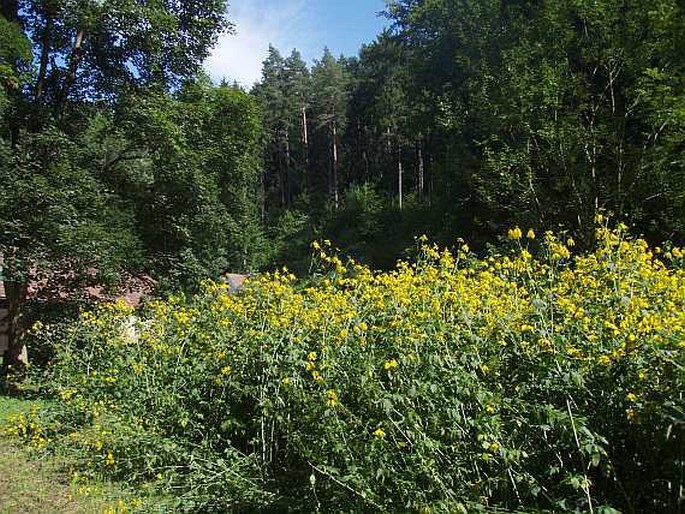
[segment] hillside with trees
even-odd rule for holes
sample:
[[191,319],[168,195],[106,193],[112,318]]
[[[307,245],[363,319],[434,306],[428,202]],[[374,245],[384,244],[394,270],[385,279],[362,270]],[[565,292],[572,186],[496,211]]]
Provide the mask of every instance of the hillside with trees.
[[262,82],[254,89],[267,114],[263,124],[271,143],[265,165],[265,188],[273,217],[288,220],[307,218],[306,228],[328,235],[376,265],[390,265],[415,234],[425,232],[450,245],[458,234],[483,243],[514,222],[545,228],[564,227],[574,231],[585,246],[593,245],[593,218],[605,209],[655,240],[682,238],[685,207],[684,120],[685,54],[682,50],[685,26],[682,7],[671,1],[657,2],[434,2],[390,1],[387,14],[393,26],[352,58],[335,58],[326,51],[307,73],[296,54],[285,60],[274,47],[264,65]]

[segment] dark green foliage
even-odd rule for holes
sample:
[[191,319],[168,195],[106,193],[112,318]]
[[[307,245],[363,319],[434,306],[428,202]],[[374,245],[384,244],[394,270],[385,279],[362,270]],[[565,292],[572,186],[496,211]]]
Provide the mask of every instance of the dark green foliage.
[[[685,23],[682,3],[672,0],[619,2],[612,0],[590,3],[579,0],[534,2],[401,0],[389,2],[387,15],[393,26],[360,51],[358,59],[334,58],[327,52],[313,66],[307,105],[311,129],[309,180],[304,185],[311,198],[326,200],[331,209],[321,216],[312,209],[314,231],[329,223],[344,204],[345,190],[366,183],[388,200],[378,218],[410,208],[407,199],[415,196],[415,205],[430,222],[428,232],[454,239],[456,230],[476,235],[475,241],[484,241],[503,227],[516,222],[546,228],[562,225],[577,232],[581,244],[593,245],[592,222],[598,211],[609,210],[655,239],[682,239],[685,207],[684,121],[685,55],[682,51]],[[265,66],[265,80],[256,90],[265,91],[275,83],[273,69],[288,69],[274,48]],[[281,78],[277,105],[285,105],[294,92]],[[398,230],[393,246],[411,245],[411,237]],[[271,181],[267,187],[275,199],[280,194],[284,182]],[[266,161],[266,176],[275,176],[273,162]],[[333,138],[333,119],[337,120],[338,132]],[[276,133],[268,123],[265,131]]]
[[61,297],[79,296],[87,284],[115,284],[124,273],[151,272],[163,287],[195,288],[202,277],[217,276],[224,270],[250,270],[259,265],[263,246],[259,216],[260,116],[256,103],[245,92],[229,87],[215,87],[197,72],[220,32],[229,28],[223,0],[192,2],[74,2],[66,0],[38,2],[30,1],[3,1],[0,12],[0,114],[0,276],[8,296],[10,325],[10,355],[4,362],[17,365],[25,325],[24,312],[31,281],[41,280]]
[[0,169],[0,180],[3,185],[3,196],[0,202],[1,236],[4,247],[13,249],[19,259],[38,266],[38,274],[68,274],[92,267],[102,275],[117,269],[125,262],[134,263],[140,254],[139,241],[132,229],[134,225],[131,204],[108,189],[102,177],[92,173],[92,163],[97,162],[101,149],[96,128],[88,127],[78,139],[72,140],[53,126],[37,134],[25,133],[15,151],[15,159],[4,162]]
[[[460,172],[444,177],[474,195],[494,219],[525,219],[545,227],[560,222],[586,232],[599,208],[607,208],[640,224],[642,228],[667,234],[682,233],[682,216],[657,205],[667,203],[683,213],[683,162],[672,144],[683,145],[682,98],[675,90],[682,87],[685,60],[677,49],[685,24],[682,6],[670,0],[656,2],[546,2],[539,4],[524,2],[391,2],[390,11],[400,35],[413,50],[417,69],[432,71],[416,75],[417,83],[431,93],[443,145],[455,153]],[[665,153],[672,156],[668,163],[662,159]],[[661,99],[655,105],[654,93]]]
[[224,270],[249,271],[258,267],[263,245],[261,237],[259,175],[260,112],[254,99],[240,89],[228,86],[213,86],[205,77],[197,81],[186,83],[177,95],[151,96],[143,99],[135,98],[121,104],[117,117],[118,126],[123,126],[134,148],[144,150],[142,154],[130,154],[138,163],[138,180],[135,204],[144,241],[158,274],[168,287],[195,287],[201,277],[216,276]]

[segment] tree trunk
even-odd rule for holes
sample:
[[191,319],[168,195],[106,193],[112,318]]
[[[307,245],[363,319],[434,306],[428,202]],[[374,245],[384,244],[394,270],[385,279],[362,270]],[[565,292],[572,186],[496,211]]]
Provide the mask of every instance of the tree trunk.
[[398,191],[399,209],[402,210],[403,208],[403,170],[402,161],[401,148],[398,144]]
[[420,141],[417,146],[417,156],[418,178],[417,182],[419,187],[417,187],[419,196],[422,198],[424,193],[425,173],[424,161],[422,148],[422,144]]
[[286,128],[285,135],[285,155],[286,163],[285,167],[284,184],[284,207],[288,207],[291,203],[292,195],[292,189],[291,156],[289,136],[289,132]]
[[335,209],[337,210],[339,207],[338,174],[338,158],[337,135],[337,127],[335,122],[333,122],[332,129],[332,191]]
[[308,132],[307,119],[306,106],[302,106],[301,113],[302,111],[302,143],[304,158],[304,180],[305,188],[308,189],[309,187],[309,139]]
[[59,108],[61,111],[61,108],[67,100],[76,77],[76,73],[82,56],[82,45],[85,35],[85,30],[82,28],[78,28],[71,56],[70,63],[61,97]]
[[[15,279],[19,275],[11,256],[6,265],[7,277],[4,281],[4,286],[7,299],[7,307],[8,347],[3,359],[2,375],[6,375],[9,370],[22,372],[28,363],[27,351],[24,342],[24,316],[28,286],[28,279],[24,273],[21,280]],[[2,263],[2,256],[0,256],[0,263]]]
[[38,100],[42,98],[44,91],[44,84],[47,72],[50,46],[50,40],[52,29],[53,19],[56,13],[55,12],[54,7],[47,7],[45,13],[45,26],[42,34],[40,63],[38,76],[35,88],[35,98]]
[[266,188],[266,170],[262,169],[260,176],[261,200],[261,219],[264,223],[266,219],[266,201],[267,203],[266,195],[267,197]]
[[277,133],[277,138],[274,143],[276,156],[278,161],[277,191],[280,197],[281,207],[285,207],[285,177],[284,160],[283,153],[281,145],[281,133],[280,128]]
[[430,144],[429,143],[428,152],[428,175],[429,179],[428,198],[428,203],[429,207],[432,207],[434,187],[434,179],[435,169],[433,155]]
[[364,174],[364,178],[365,182],[370,182],[372,178],[371,163],[370,165],[369,151],[370,143],[369,145],[368,127],[364,124],[363,133],[363,141],[362,146],[363,150]]
[[587,117],[589,126],[590,144],[586,141],[584,145],[587,165],[590,167],[590,172],[592,192],[592,211],[588,217],[587,227],[592,227],[596,216],[599,210],[599,184],[597,172],[597,140],[595,132],[595,119],[596,111],[594,108],[591,115]]

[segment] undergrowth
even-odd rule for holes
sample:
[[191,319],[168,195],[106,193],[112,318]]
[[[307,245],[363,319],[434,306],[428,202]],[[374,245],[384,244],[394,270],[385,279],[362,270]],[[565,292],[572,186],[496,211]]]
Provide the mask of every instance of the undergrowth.
[[230,294],[222,284],[206,283],[203,292],[190,300],[180,296],[150,304],[138,317],[121,303],[84,313],[75,324],[33,327],[34,335],[56,349],[57,358],[41,382],[56,403],[16,418],[11,430],[36,447],[68,455],[79,464],[79,473],[99,473],[134,484],[152,484],[170,497],[169,510],[195,512],[255,511],[398,512],[469,512],[505,510],[525,512],[673,512],[682,507],[685,337],[685,274],[682,249],[669,247],[650,249],[643,240],[629,238],[623,225],[613,230],[599,225],[595,252],[575,255],[571,237],[512,229],[505,248],[479,260],[465,244],[449,253],[418,238],[419,257],[383,274],[339,257],[327,242],[314,243],[318,271],[304,283],[285,271],[253,278],[241,294]]

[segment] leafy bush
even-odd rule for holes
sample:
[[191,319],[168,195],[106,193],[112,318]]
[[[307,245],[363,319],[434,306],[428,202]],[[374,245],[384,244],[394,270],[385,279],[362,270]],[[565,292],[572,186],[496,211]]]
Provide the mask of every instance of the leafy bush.
[[110,305],[59,331],[48,331],[60,353],[43,384],[60,400],[42,413],[41,446],[71,452],[84,468],[134,482],[155,481],[175,497],[173,509],[200,512],[239,510],[472,512],[500,508],[534,511],[671,512],[682,502],[685,338],[685,273],[682,249],[650,249],[644,241],[628,239],[624,228],[598,228],[596,252],[572,256],[573,239],[511,229],[509,250],[477,260],[465,245],[451,253],[419,239],[421,257],[414,263],[401,262],[393,273],[375,273],[353,262],[344,263],[327,244],[315,243],[320,273],[302,284],[286,271],[257,277],[238,295],[229,294],[222,284],[206,283],[204,292],[191,300],[179,297],[151,304],[137,321],[123,305]]

